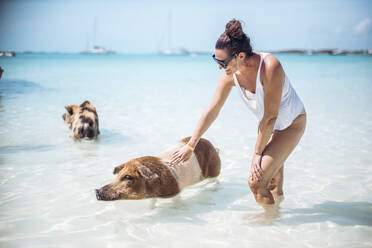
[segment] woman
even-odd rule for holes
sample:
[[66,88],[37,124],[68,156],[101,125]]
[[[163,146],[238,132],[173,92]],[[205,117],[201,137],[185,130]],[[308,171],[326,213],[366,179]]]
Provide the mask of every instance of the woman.
[[279,61],[271,54],[252,52],[249,38],[243,33],[241,23],[234,19],[227,23],[225,31],[216,42],[214,58],[220,69],[224,69],[221,75],[211,103],[200,119],[194,132],[188,143],[173,154],[171,164],[177,164],[189,159],[201,136],[211,125],[218,115],[233,86],[237,86],[243,100],[259,120],[257,139],[251,164],[251,172],[248,182],[257,202],[263,206],[272,205],[283,198],[283,166],[286,159],[296,146],[305,130],[306,122],[306,115],[303,104],[292,87],[288,78],[285,74]]

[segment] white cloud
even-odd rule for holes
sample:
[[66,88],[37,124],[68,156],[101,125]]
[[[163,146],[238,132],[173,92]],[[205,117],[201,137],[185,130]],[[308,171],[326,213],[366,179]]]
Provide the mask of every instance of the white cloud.
[[359,22],[355,27],[355,33],[360,34],[364,34],[368,33],[371,29],[371,19],[367,18],[365,18],[365,19]]

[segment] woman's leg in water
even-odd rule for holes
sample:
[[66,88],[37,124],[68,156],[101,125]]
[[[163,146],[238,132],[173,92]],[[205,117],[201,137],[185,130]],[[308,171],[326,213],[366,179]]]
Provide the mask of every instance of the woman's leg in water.
[[283,180],[284,168],[284,164],[281,168],[271,180],[269,184],[268,188],[273,196],[276,204],[277,202],[277,200],[283,200]]
[[[273,135],[271,140],[265,148],[264,151],[261,162],[261,166],[263,173],[263,179],[259,182],[251,178],[249,178],[248,182],[256,200],[259,204],[266,205],[271,205],[275,203],[273,195],[269,189],[269,185],[273,177],[276,176],[282,179],[283,171],[279,172],[283,167],[285,161],[290,154],[298,143],[304,132],[306,124],[306,115],[302,114],[297,117],[289,127],[283,130],[279,131],[275,131]],[[281,180],[281,186],[283,183]],[[280,193],[279,191],[276,193]]]

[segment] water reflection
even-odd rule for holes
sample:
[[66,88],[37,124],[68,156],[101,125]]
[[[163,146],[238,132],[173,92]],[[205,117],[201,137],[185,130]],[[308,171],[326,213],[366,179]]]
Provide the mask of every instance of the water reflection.
[[56,145],[38,144],[24,144],[20,145],[8,145],[0,146],[0,154],[4,154],[5,155],[10,153],[14,153],[21,152],[21,153],[26,152],[42,152],[55,150],[57,147]]
[[131,141],[131,137],[129,136],[124,135],[120,132],[119,131],[101,128],[100,129],[100,134],[97,139],[97,141],[100,145],[104,145],[122,143],[126,143]]
[[339,225],[348,226],[361,225],[368,226],[372,226],[372,203],[368,202],[338,202],[328,201],[323,203],[314,205],[312,208],[307,208],[289,209],[282,213],[290,216],[283,219],[281,223],[289,225],[300,225],[306,223],[316,223],[330,221],[335,223]]
[[270,225],[274,223],[276,221],[280,220],[281,214],[280,209],[280,205],[284,199],[284,196],[281,196],[277,199],[275,199],[275,204],[273,205],[266,205],[262,206],[263,210],[257,213],[258,212],[250,213],[246,214],[243,218],[243,222],[246,224],[251,225]]
[[33,92],[37,92],[43,90],[45,90],[45,88],[34,82],[29,81],[25,80],[20,80],[14,79],[12,80],[1,80],[0,83],[0,95],[6,97],[12,96],[16,96],[21,94]]

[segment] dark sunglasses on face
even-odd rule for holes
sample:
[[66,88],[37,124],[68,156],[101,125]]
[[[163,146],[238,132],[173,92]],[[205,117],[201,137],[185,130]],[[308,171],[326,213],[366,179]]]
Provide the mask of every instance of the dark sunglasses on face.
[[231,60],[235,58],[235,55],[234,55],[227,59],[223,60],[219,60],[215,58],[215,54],[212,55],[212,56],[215,61],[225,69],[227,67]]

